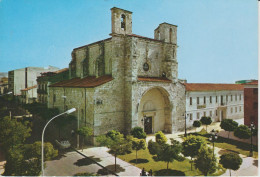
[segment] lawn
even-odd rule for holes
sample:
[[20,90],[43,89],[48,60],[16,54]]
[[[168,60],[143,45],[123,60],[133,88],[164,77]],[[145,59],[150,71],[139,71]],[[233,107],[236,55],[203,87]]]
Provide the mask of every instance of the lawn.
[[[195,170],[193,166],[193,171],[191,171],[189,160],[187,159],[181,162],[175,161],[173,163],[169,163],[169,168],[167,171],[167,164],[168,163],[159,161],[159,162],[154,161],[153,156],[150,154],[148,149],[144,150],[142,150],[138,151],[138,160],[136,165],[135,160],[135,151],[129,154],[124,155],[120,155],[118,156],[119,158],[136,166],[141,169],[144,168],[148,172],[151,168],[153,172],[153,175],[158,176],[203,176],[201,172],[199,170]],[[209,174],[212,176],[218,176],[224,173],[226,171],[220,170],[222,171],[219,171],[214,174]]]
[[[226,152],[233,152],[245,155],[245,156],[249,156],[250,144],[245,143],[234,140],[221,137],[217,137],[219,138],[215,141],[215,147],[221,148],[225,150],[219,152],[222,154]],[[206,133],[204,129],[200,132],[195,134],[196,133],[190,133],[197,136],[199,136],[205,140],[209,144],[212,146],[212,142],[207,139],[211,136],[210,135]],[[258,147],[254,145],[253,148],[254,151],[253,156],[254,158],[258,158]]]

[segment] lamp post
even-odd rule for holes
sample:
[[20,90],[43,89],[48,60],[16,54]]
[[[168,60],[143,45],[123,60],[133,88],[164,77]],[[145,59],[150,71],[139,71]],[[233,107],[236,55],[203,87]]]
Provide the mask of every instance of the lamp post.
[[41,152],[42,158],[42,176],[44,176],[44,133],[47,126],[52,120],[64,114],[69,114],[77,110],[74,108],[68,110],[67,111],[60,114],[56,116],[55,116],[48,121],[45,126],[42,133],[42,145],[41,143],[42,147],[42,154]]
[[187,137],[187,124],[186,122],[187,120],[186,121],[187,117],[186,110],[183,116],[185,120],[185,132],[184,136]]
[[209,138],[210,142],[211,140],[213,144],[213,158],[214,156],[214,143],[217,138],[218,138],[217,133],[214,129],[211,131],[211,136]]
[[252,121],[250,125],[251,137],[251,143],[250,152],[249,156],[252,157],[253,155],[253,144],[252,137],[253,131],[255,128],[254,124]]

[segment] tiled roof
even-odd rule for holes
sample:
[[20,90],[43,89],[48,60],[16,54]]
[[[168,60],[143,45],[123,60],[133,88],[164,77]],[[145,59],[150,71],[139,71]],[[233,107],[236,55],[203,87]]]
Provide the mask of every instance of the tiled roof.
[[138,80],[141,81],[156,82],[164,82],[171,83],[172,81],[164,77],[138,77]]
[[23,89],[20,90],[22,91],[26,91],[30,90],[34,88],[37,88],[37,85],[36,85]]
[[58,74],[59,73],[66,72],[64,71],[70,70],[68,68],[64,68],[59,70],[54,72],[54,73]]
[[246,83],[242,84],[245,85],[258,85],[258,80],[253,80],[253,81]]
[[186,87],[186,91],[213,91],[230,90],[243,90],[244,88],[244,86],[240,84],[218,84],[202,83],[184,83],[185,87]]
[[103,40],[102,40],[91,43],[86,45],[75,48],[73,50],[81,49],[82,48],[92,45],[102,42],[104,42],[108,40],[113,39],[111,37]]
[[102,76],[97,78],[94,76],[87,76],[89,77],[81,78],[75,78],[68,80],[63,81],[50,85],[50,87],[77,87],[90,88],[98,86],[108,82],[112,80],[113,80],[112,76]]

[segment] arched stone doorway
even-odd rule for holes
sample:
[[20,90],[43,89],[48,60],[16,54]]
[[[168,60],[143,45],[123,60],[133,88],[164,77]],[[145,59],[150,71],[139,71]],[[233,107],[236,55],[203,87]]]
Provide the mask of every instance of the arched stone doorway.
[[171,108],[169,99],[169,95],[167,91],[164,89],[160,87],[156,87],[148,90],[143,94],[141,99],[140,102],[138,112],[138,126],[143,127],[146,133],[149,134],[154,133],[160,131],[168,132],[168,133],[172,132]]

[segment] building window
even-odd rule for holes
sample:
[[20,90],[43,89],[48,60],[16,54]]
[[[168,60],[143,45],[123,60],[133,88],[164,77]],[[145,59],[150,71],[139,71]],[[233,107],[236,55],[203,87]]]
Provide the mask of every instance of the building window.
[[169,33],[169,39],[170,39],[169,41],[171,44],[172,40],[172,28],[170,28]]
[[218,97],[216,95],[216,104],[218,101]]
[[241,99],[242,95],[240,94],[239,99],[241,102]]
[[192,114],[193,116],[192,112],[190,115],[189,113],[190,120],[194,119],[193,118]]
[[203,112],[203,116],[206,117],[206,112]]
[[228,95],[226,95],[226,102],[228,102]]
[[204,95],[204,104],[206,104],[206,97]]
[[237,95],[235,95],[235,101],[237,101]]
[[242,111],[242,107],[240,105],[239,109],[240,113]]
[[190,97],[190,105],[192,105],[192,97]]
[[197,97],[197,104],[199,104],[199,97]]
[[126,30],[125,27],[125,23],[126,25],[125,20],[126,22],[125,16],[123,13],[121,16],[121,28],[125,30]]
[[212,117],[212,111],[210,111],[210,117]]
[[215,113],[217,117],[217,114],[218,116],[217,109]]
[[237,112],[237,107],[235,107],[235,112]]
[[197,112],[197,119],[200,119],[200,114],[201,113]]
[[212,96],[210,96],[210,103],[212,103]]
[[233,101],[233,96],[231,94],[231,101]]
[[253,107],[255,109],[259,108],[258,107],[258,103],[256,102],[254,102]]
[[254,94],[258,94],[258,88],[254,88],[253,91]]
[[231,115],[233,112],[233,108],[231,108]]

